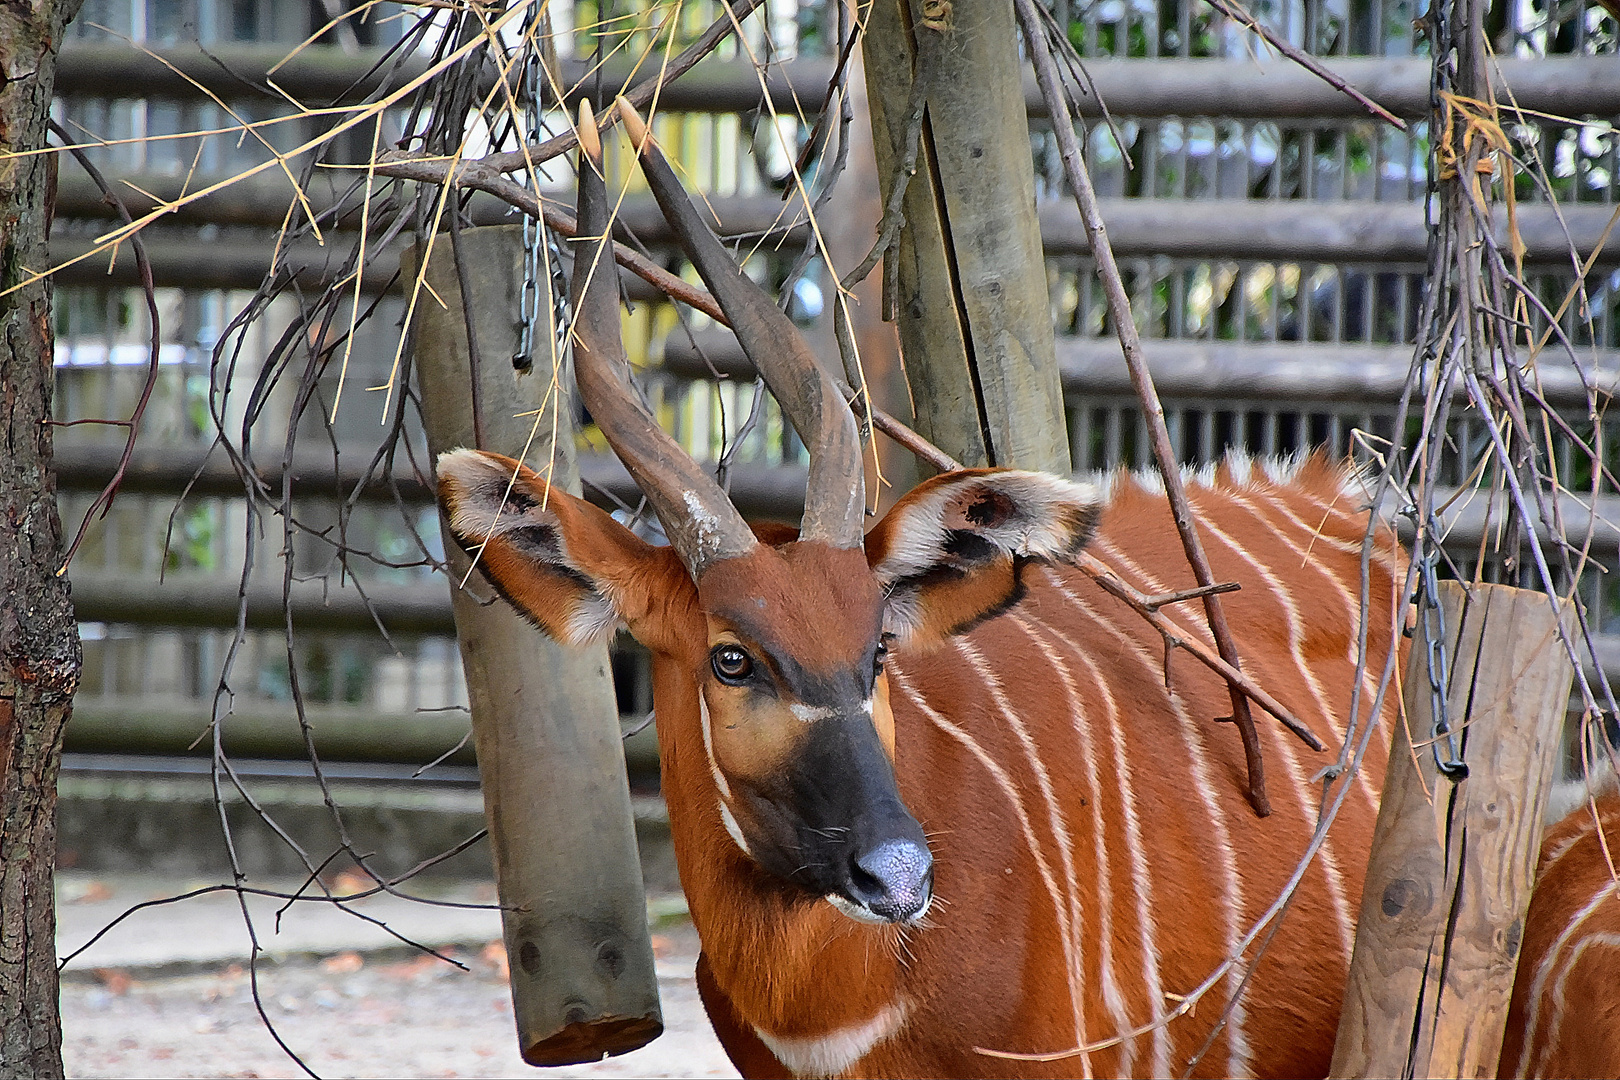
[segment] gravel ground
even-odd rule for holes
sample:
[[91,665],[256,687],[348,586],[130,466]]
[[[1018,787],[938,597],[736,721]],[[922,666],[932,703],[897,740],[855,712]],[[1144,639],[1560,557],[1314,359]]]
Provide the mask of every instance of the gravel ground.
[[[330,952],[336,931],[311,917],[304,942],[293,928],[284,931],[282,954],[261,963],[258,992],[266,1015],[286,1044],[320,1076],[490,1077],[532,1075],[615,1077],[642,1076],[689,1077],[736,1076],[707,1023],[692,978],[698,938],[673,899],[664,897],[654,939],[666,1033],[643,1050],[594,1064],[540,1072],[523,1064],[517,1053],[504,952],[494,940],[438,943],[469,968],[466,972],[427,955],[377,949],[371,937],[359,948]],[[243,932],[233,898],[226,896],[140,913],[121,927],[88,961],[134,958],[124,966],[69,966],[62,988],[65,1063],[69,1077],[292,1077],[305,1075],[275,1041],[255,1007],[249,975],[241,961],[204,960],[210,938],[239,943]],[[73,948],[129,904],[160,892],[150,881],[67,877],[59,891],[60,948]],[[481,897],[484,885],[457,891]],[[457,927],[464,939],[477,925]]]

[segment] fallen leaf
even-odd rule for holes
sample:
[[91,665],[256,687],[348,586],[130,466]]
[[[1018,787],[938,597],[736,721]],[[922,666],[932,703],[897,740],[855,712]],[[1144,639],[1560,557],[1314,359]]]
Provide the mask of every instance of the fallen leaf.
[[501,979],[510,979],[509,960],[503,941],[498,939],[488,943],[480,952],[480,958],[494,968]]
[[113,890],[104,882],[100,880],[93,880],[84,885],[83,889],[65,901],[69,904],[80,904],[104,902],[113,898]]
[[411,960],[390,965],[383,970],[390,977],[402,979],[414,979],[418,976],[434,972],[440,967],[445,966],[437,957],[424,953]]
[[134,983],[128,973],[120,969],[110,968],[96,968],[93,973],[96,979],[111,993],[116,996],[123,996]]
[[330,886],[331,892],[338,896],[349,896],[371,891],[377,887],[374,878],[358,869],[351,868],[340,873],[334,878]]
[[333,974],[347,974],[357,972],[363,968],[365,961],[359,953],[353,951],[349,951],[328,958],[322,961],[320,965],[323,971]]

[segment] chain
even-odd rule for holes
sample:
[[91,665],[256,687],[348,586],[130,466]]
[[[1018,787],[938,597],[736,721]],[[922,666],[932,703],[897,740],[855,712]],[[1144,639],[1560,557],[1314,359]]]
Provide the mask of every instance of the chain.
[[[554,235],[538,220],[526,214],[522,216],[522,239],[524,254],[524,274],[519,296],[519,344],[512,361],[515,370],[530,371],[533,365],[536,326],[541,315],[541,282],[548,262],[554,333],[557,338],[557,356],[566,348],[566,330],[569,320],[566,278],[562,271],[561,250]],[[525,114],[525,130],[519,135],[531,145],[541,140],[540,102],[541,98],[540,72],[541,52],[534,26],[544,5],[536,0],[523,20],[524,52],[522,71],[522,90]],[[522,182],[528,183],[528,174],[525,169]],[[542,255],[542,241],[548,251]]]
[[[1436,568],[1440,555],[1438,548],[1432,548],[1420,563],[1421,595],[1419,603],[1431,703],[1432,733],[1431,748],[1438,771],[1455,783],[1467,778],[1469,771],[1468,766],[1460,757],[1456,734],[1451,728],[1448,712],[1448,679],[1449,671]],[[1438,524],[1431,510],[1429,517],[1429,538],[1436,537]]]

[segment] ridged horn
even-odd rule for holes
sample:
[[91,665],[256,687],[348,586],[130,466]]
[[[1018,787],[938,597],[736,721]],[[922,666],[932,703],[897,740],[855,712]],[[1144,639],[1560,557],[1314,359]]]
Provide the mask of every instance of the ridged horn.
[[832,380],[825,374],[796,328],[764,291],[747,277],[697,212],[636,110],[622,96],[616,103],[626,132],[638,152],[644,173],[665,217],[730,322],[734,333],[810,451],[811,462],[800,538],[821,540],[836,548],[857,548],[863,543],[864,471],[854,417]]
[[614,451],[655,510],[672,545],[696,581],[716,561],[748,554],[758,544],[754,535],[718,484],[660,427],[639,389],[633,384],[622,344],[617,267],[613,257],[607,193],[603,177],[601,146],[588,102],[580,103],[580,148],[577,217],[580,248],[576,251],[572,289],[575,300],[575,377],[581,397]]

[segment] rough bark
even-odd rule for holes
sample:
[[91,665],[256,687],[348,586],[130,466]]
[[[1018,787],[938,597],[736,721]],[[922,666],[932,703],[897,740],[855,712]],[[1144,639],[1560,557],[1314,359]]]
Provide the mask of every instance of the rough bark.
[[0,432],[0,1078],[62,1075],[54,928],[55,789],[61,737],[80,671],[80,646],[66,579],[57,575],[63,547],[51,468],[52,333],[49,284],[45,280],[15,288],[46,264],[47,205],[53,172],[49,156],[11,156],[44,146],[57,46],[80,0],[0,0],[0,293]]

